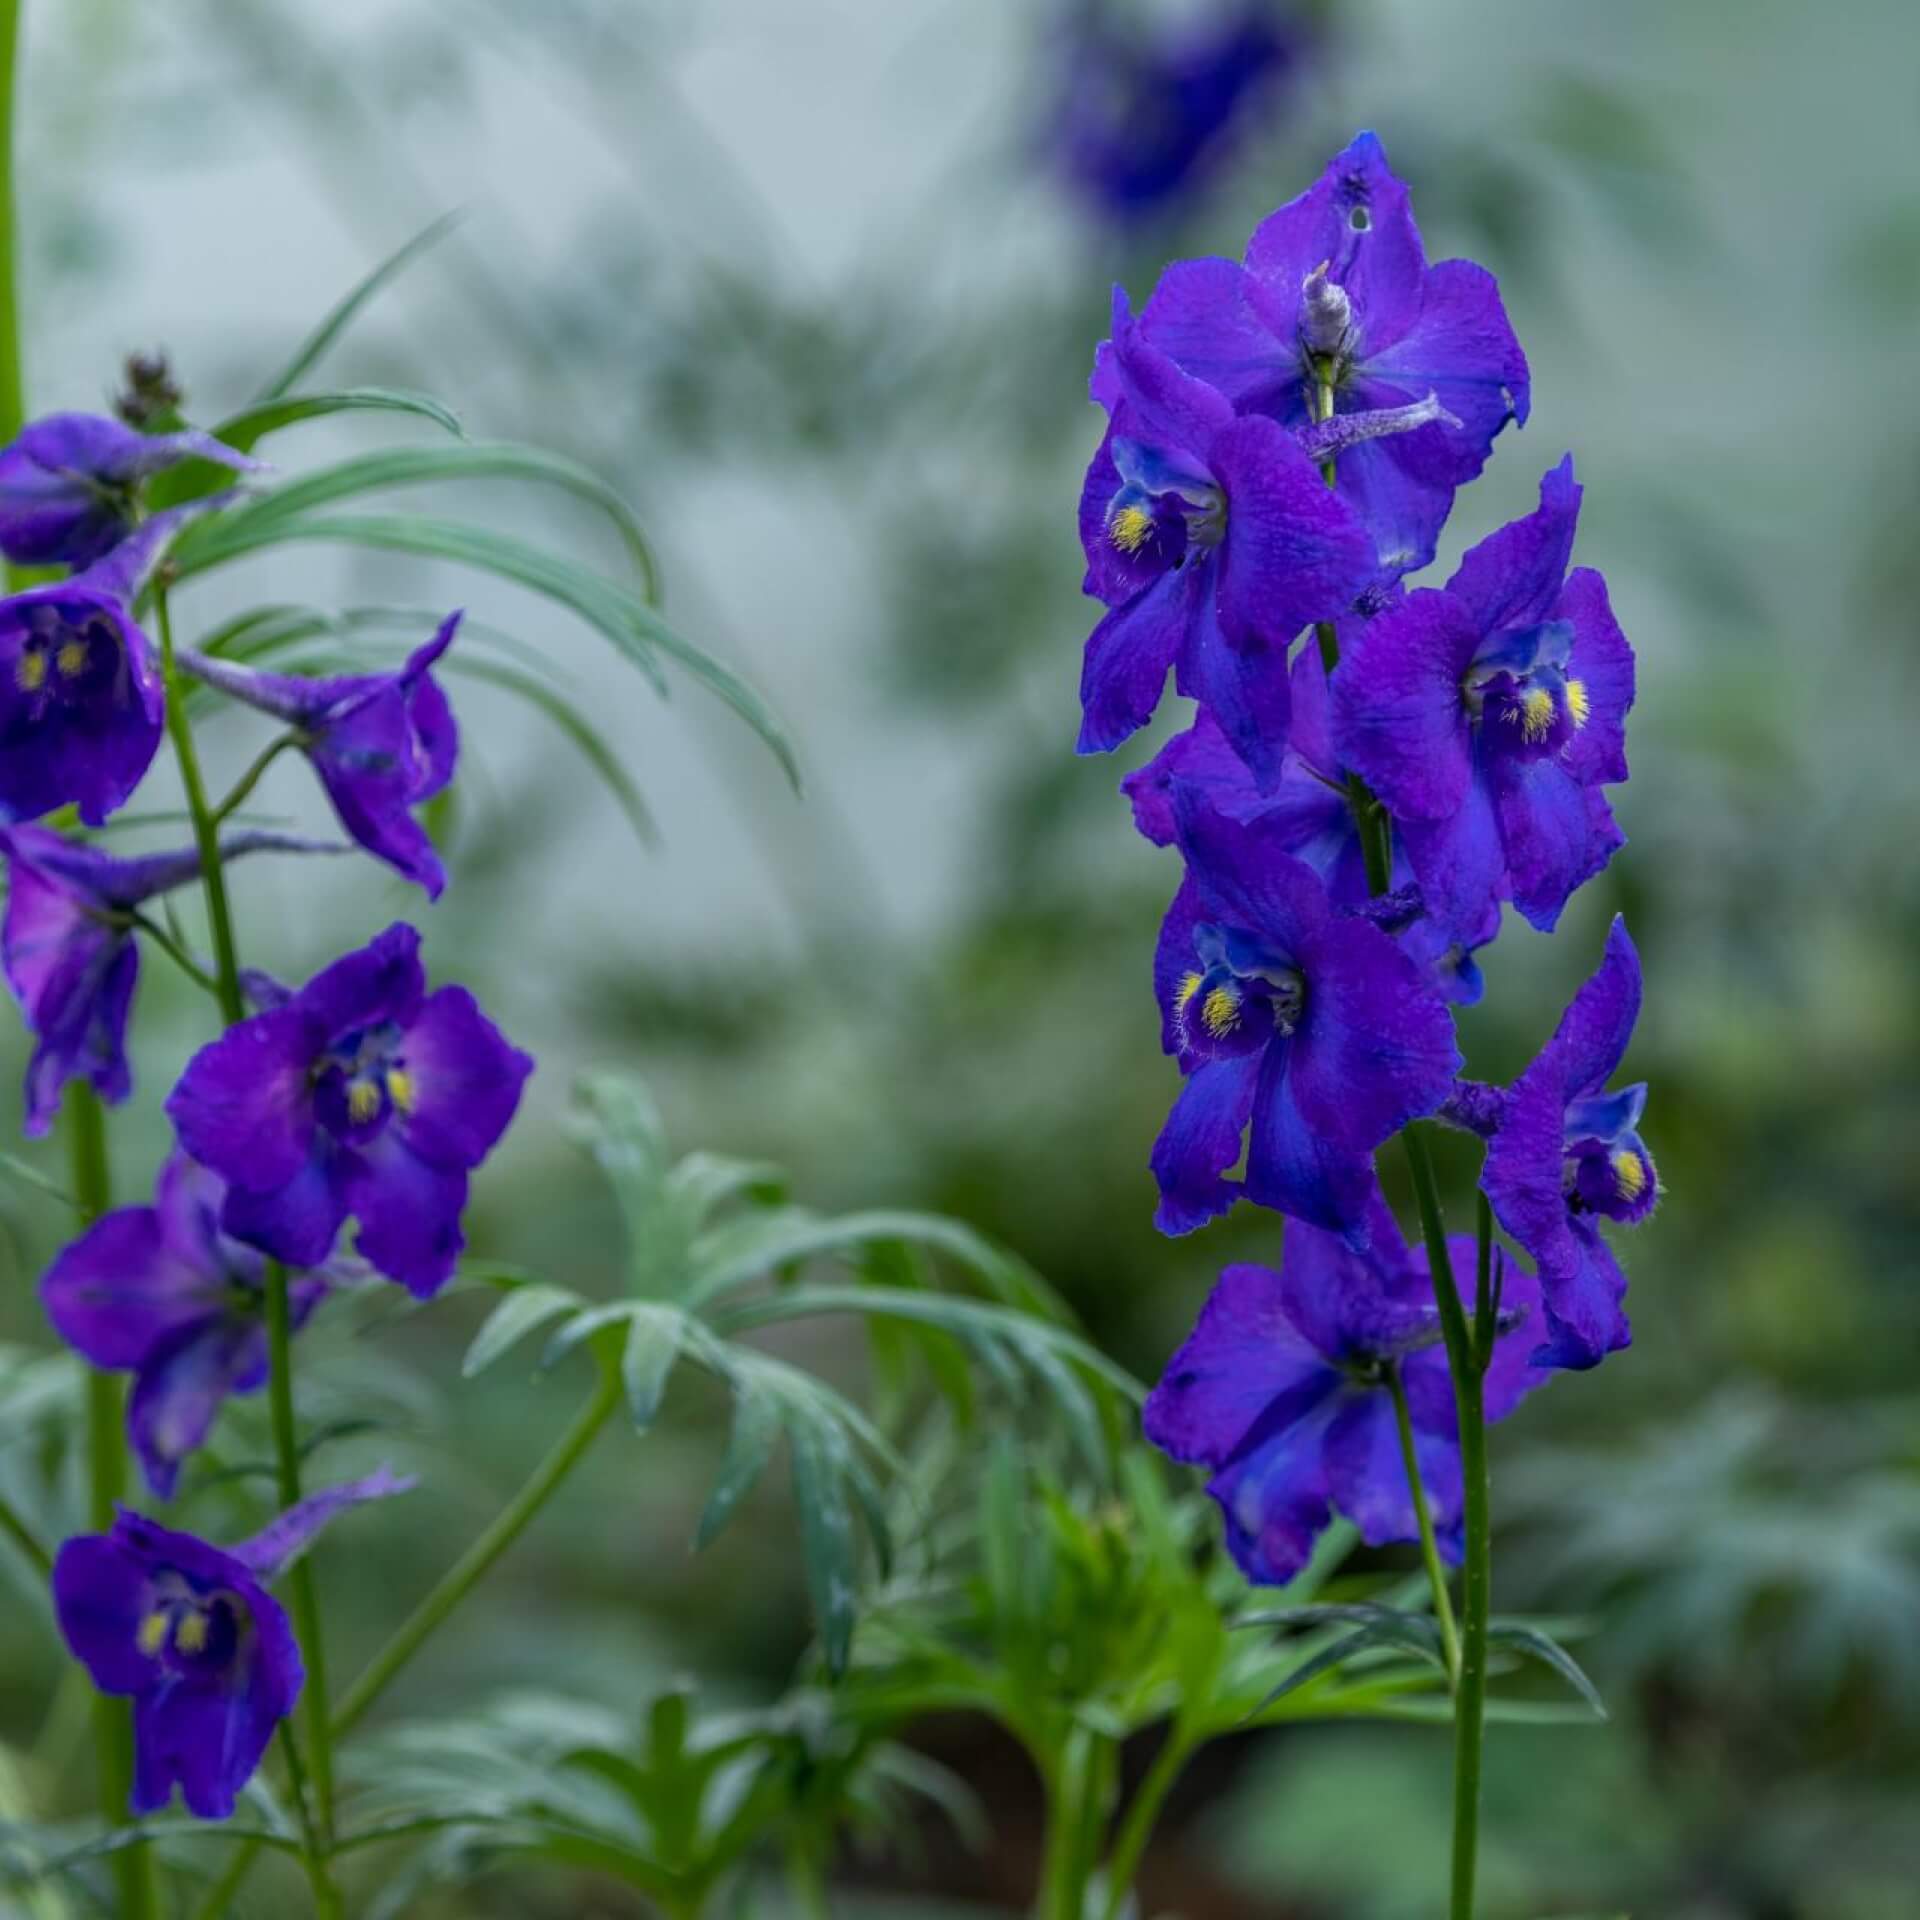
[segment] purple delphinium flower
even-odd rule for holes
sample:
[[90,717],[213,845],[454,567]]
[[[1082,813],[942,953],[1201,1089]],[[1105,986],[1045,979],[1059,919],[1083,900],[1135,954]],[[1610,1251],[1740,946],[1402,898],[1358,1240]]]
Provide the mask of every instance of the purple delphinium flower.
[[[1460,1559],[1463,1498],[1457,1422],[1425,1249],[1407,1247],[1390,1212],[1375,1193],[1365,1252],[1308,1225],[1288,1225],[1281,1270],[1241,1264],[1225,1269],[1187,1342],[1174,1355],[1143,1411],[1147,1439],[1175,1459],[1213,1469],[1207,1490],[1223,1511],[1229,1549],[1250,1582],[1282,1585],[1300,1571],[1336,1509],[1353,1522],[1371,1546],[1419,1539],[1388,1380],[1396,1368],[1406,1395],[1419,1467],[1443,1555]],[[1539,1281],[1515,1261],[1506,1265],[1498,1333],[1485,1384],[1486,1418],[1498,1421],[1548,1377],[1526,1355],[1538,1332]],[[1477,1250],[1470,1237],[1448,1241],[1456,1285],[1471,1295]]]
[[1639,1009],[1642,983],[1638,955],[1621,919],[1614,919],[1601,965],[1575,996],[1546,1047],[1503,1099],[1475,1101],[1481,1123],[1493,1129],[1481,1183],[1501,1224],[1539,1264],[1548,1338],[1533,1354],[1536,1365],[1586,1369],[1631,1341],[1623,1304],[1628,1281],[1598,1228],[1602,1219],[1635,1225],[1653,1211],[1660,1189],[1655,1165],[1637,1130],[1647,1097],[1644,1083],[1608,1093],[1606,1084],[1625,1054]]
[[[176,1151],[161,1170],[153,1204],[108,1212],[59,1254],[41,1282],[41,1300],[58,1334],[96,1368],[133,1371],[135,1380],[126,1413],[129,1437],[156,1498],[171,1499],[182,1460],[203,1444],[226,1396],[255,1392],[267,1379],[269,1355],[265,1316],[265,1255],[219,1230],[226,1189],[219,1177]],[[324,1271],[296,1278],[289,1289],[292,1325],[302,1327],[336,1276]]]
[[1299,427],[1313,417],[1322,379],[1331,385],[1335,414],[1401,406],[1433,391],[1450,419],[1355,448],[1340,459],[1336,485],[1370,530],[1380,577],[1390,579],[1429,563],[1456,489],[1480,473],[1494,438],[1509,419],[1524,424],[1529,406],[1529,372],[1490,273],[1459,259],[1428,266],[1405,185],[1391,172],[1376,136],[1362,132],[1307,192],[1270,216],[1253,234],[1242,265],[1222,258],[1178,263],[1167,271],[1140,318],[1142,335],[1190,373],[1224,393],[1237,408]]
[[290,997],[231,1028],[193,1057],[166,1105],[185,1151],[227,1182],[222,1228],[291,1265],[310,1268],[326,1258],[346,1217],[359,1221],[358,1252],[377,1270],[427,1298],[450,1277],[460,1249],[469,1170],[479,1165],[509,1125],[534,1060],[510,1045],[463,987],[447,986],[427,994],[415,929],[396,923],[365,947],[331,964]]
[[241,701],[289,722],[298,730],[300,746],[312,762],[344,827],[356,842],[437,898],[446,884],[443,862],[411,810],[443,791],[454,773],[458,741],[454,714],[430,670],[451,644],[463,614],[457,611],[394,673],[305,677],[267,673],[184,649],[180,660],[194,675]]
[[1444,590],[1417,590],[1352,628],[1334,682],[1336,735],[1343,759],[1364,777],[1392,814],[1425,895],[1439,917],[1454,927],[1473,923],[1491,901],[1508,895],[1532,925],[1551,931],[1572,891],[1603,868],[1623,841],[1601,788],[1629,777],[1624,748],[1625,717],[1634,697],[1634,656],[1611,611],[1603,578],[1591,568],[1566,572],[1581,498],[1569,457],[1542,480],[1540,509],[1489,536],[1469,552]]
[[202,1819],[227,1819],[280,1721],[292,1710],[305,1679],[301,1653],[285,1611],[265,1587],[346,1506],[404,1491],[413,1483],[382,1470],[360,1481],[327,1490],[291,1509],[255,1538],[226,1550],[122,1508],[109,1534],[70,1538],[57,1555],[51,1580],[61,1634],[102,1693],[133,1698],[135,1765],[129,1811],[138,1817],[166,1806],[177,1783],[191,1812]]
[[1164,28],[1119,22],[1103,11],[1077,5],[1054,36],[1061,81],[1049,115],[1048,144],[1063,174],[1089,205],[1116,223],[1131,224],[1195,193],[1217,172],[1252,107],[1289,73],[1310,44],[1306,24],[1273,5],[1240,2]]
[[[0,851],[8,861],[7,901],[0,927],[0,963],[37,1043],[27,1070],[25,1130],[32,1137],[48,1132],[67,1080],[86,1078],[109,1103],[125,1099],[132,1087],[124,1040],[139,969],[134,912],[148,898],[199,878],[200,860],[196,849],[122,859],[37,826],[0,827]],[[315,842],[272,833],[229,834],[221,843],[223,861],[257,851],[334,852]]]
[[1331,743],[1327,676],[1318,652],[1309,646],[1296,655],[1290,674],[1293,720],[1290,741],[1274,791],[1263,795],[1208,713],[1202,711],[1190,729],[1169,739],[1154,759],[1122,780],[1140,833],[1159,846],[1176,841],[1172,795],[1179,784],[1203,793],[1212,810],[1235,820],[1270,819],[1279,845],[1311,867],[1326,884],[1336,909],[1393,915],[1385,924],[1448,1001],[1468,1005],[1479,1000],[1484,984],[1472,954],[1497,936],[1500,914],[1495,902],[1476,926],[1457,934],[1425,911],[1411,864],[1397,839],[1393,847],[1390,898],[1377,903],[1372,896],[1359,829]]
[[0,451],[0,552],[15,565],[63,564],[78,571],[94,564],[130,534],[137,522],[139,489],[148,478],[187,459],[202,457],[236,471],[257,471],[263,464],[202,432],[190,430],[161,435],[146,435],[112,418],[62,412],[30,423],[13,443]]
[[1460,1061],[1447,1008],[1413,959],[1367,920],[1336,912],[1323,880],[1289,850],[1289,823],[1267,814],[1240,821],[1212,810],[1200,792],[1175,786],[1174,825],[1188,871],[1164,922],[1155,958],[1155,983],[1163,1015],[1163,1043],[1188,1077],[1151,1157],[1162,1195],[1156,1223],[1169,1234],[1189,1231],[1232,1206],[1240,1188],[1223,1176],[1238,1161],[1248,1128],[1245,1187],[1248,1198],[1322,1227],[1363,1239],[1375,1184],[1371,1152],[1398,1128],[1441,1105]]
[[1180,691],[1210,705],[1225,734],[1264,786],[1277,781],[1289,720],[1286,647],[1307,622],[1344,612],[1368,576],[1370,553],[1365,534],[1295,438],[1271,419],[1237,416],[1228,400],[1143,341],[1130,315],[1124,290],[1115,289],[1112,338],[1098,355],[1091,391],[1112,418],[1084,482],[1079,521],[1088,564],[1084,590],[1111,606],[1087,642],[1083,671],[1081,753],[1110,750],[1151,719],[1171,665]]

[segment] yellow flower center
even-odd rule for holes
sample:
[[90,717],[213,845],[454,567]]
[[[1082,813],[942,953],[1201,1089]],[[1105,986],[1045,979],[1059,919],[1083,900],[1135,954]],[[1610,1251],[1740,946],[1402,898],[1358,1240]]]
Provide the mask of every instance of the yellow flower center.
[[85,642],[76,636],[65,641],[59,648],[55,657],[58,669],[65,677],[75,678],[85,671],[89,660],[89,651]]
[[381,1104],[381,1090],[375,1082],[364,1079],[355,1079],[348,1086],[348,1110],[351,1121],[358,1125],[371,1121],[379,1112]]
[[386,1086],[388,1095],[394,1108],[403,1115],[410,1113],[414,1105],[415,1089],[412,1077],[404,1068],[391,1067],[386,1074]]
[[1591,705],[1589,693],[1584,681],[1570,678],[1565,684],[1567,703],[1570,717],[1576,730],[1584,726],[1590,717]]
[[1528,690],[1517,705],[1508,710],[1508,718],[1520,726],[1524,739],[1530,743],[1536,743],[1545,739],[1551,730],[1555,714],[1555,705],[1552,694],[1543,688],[1535,687]]
[[1152,516],[1143,507],[1131,503],[1113,514],[1108,526],[1110,540],[1117,549],[1130,554],[1139,552],[1152,532],[1153,523]]
[[1241,1011],[1239,997],[1229,988],[1223,985],[1213,989],[1207,994],[1202,1007],[1202,1020],[1209,1034],[1218,1039],[1224,1038],[1232,1033],[1240,1023]]
[[1629,1202],[1636,1201],[1645,1191],[1649,1183],[1649,1176],[1646,1164],[1640,1155],[1629,1149],[1621,1149],[1611,1154],[1609,1163],[1621,1198]]
[[16,685],[22,692],[31,693],[38,691],[44,684],[47,676],[47,660],[44,652],[37,648],[31,648],[21,653],[16,665],[15,674]]

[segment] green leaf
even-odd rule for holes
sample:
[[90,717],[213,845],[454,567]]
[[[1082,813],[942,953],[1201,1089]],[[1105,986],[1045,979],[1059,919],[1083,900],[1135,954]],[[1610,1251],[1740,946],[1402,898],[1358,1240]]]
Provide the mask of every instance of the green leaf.
[[345,412],[368,411],[403,414],[430,420],[455,438],[465,440],[464,429],[456,413],[431,396],[412,390],[360,387],[260,401],[225,420],[210,430],[215,438],[243,453],[252,451],[261,440],[288,427],[310,420]]
[[1268,1693],[1246,1718],[1252,1720],[1287,1696],[1362,1653],[1390,1647],[1416,1654],[1444,1670],[1444,1657],[1440,1650],[1437,1628],[1429,1621],[1424,1623],[1430,1632],[1424,1636],[1412,1629],[1417,1616],[1400,1616],[1370,1624],[1326,1647],[1304,1661]]
[[78,1210],[78,1202],[56,1181],[27,1162],[9,1153],[0,1152],[0,1170],[8,1179],[31,1188],[71,1209]]
[[704,1549],[727,1525],[741,1501],[758,1481],[768,1464],[782,1424],[777,1399],[756,1384],[745,1382],[736,1387],[732,1431],[720,1471],[698,1523],[694,1543],[695,1551]]
[[609,790],[643,845],[652,850],[661,844],[658,829],[641,793],[612,747],[577,707],[548,681],[505,664],[449,654],[442,661],[441,670],[498,687],[538,708],[567,736]]
[[687,1319],[678,1309],[641,1303],[627,1307],[628,1329],[622,1356],[622,1377],[632,1418],[637,1430],[645,1431],[656,1417],[669,1375],[680,1354]]
[[545,1283],[537,1283],[516,1288],[500,1301],[479,1328],[462,1362],[462,1377],[472,1378],[498,1360],[528,1333],[560,1313],[574,1311],[583,1304],[579,1295],[568,1289]]
[[612,642],[620,653],[665,692],[655,653],[665,654],[725,703],[764,740],[797,790],[801,779],[792,746],[764,698],[729,669],[681,637],[635,594],[584,568],[495,530],[418,516],[323,516],[249,521],[238,535],[211,536],[253,508],[242,508],[206,523],[208,535],[179,558],[182,578],[250,552],[283,542],[329,541],[452,561],[499,575],[563,605]]
[[1546,1633],[1535,1627],[1521,1624],[1493,1623],[1489,1628],[1488,1641],[1491,1648],[1508,1650],[1546,1665],[1559,1674],[1601,1721],[1608,1718],[1608,1711],[1596,1686],[1570,1654]]
[[286,366],[260,390],[260,401],[274,400],[292,391],[349,326],[363,307],[386,285],[454,230],[465,216],[462,210],[454,210],[436,219],[367,274],[333,309],[301,344]]
[[790,1416],[787,1421],[793,1489],[800,1520],[807,1580],[829,1672],[836,1677],[844,1672],[850,1655],[857,1593],[853,1524],[844,1483],[833,1470],[830,1443],[814,1419]]

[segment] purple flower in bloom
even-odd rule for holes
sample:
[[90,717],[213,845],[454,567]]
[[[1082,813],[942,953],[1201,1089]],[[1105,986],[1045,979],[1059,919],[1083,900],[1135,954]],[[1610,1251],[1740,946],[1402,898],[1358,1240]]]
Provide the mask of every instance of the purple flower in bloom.
[[[1443,1554],[1460,1559],[1463,1498],[1457,1423],[1425,1250],[1406,1246],[1388,1208],[1375,1193],[1365,1252],[1311,1226],[1289,1224],[1281,1270],[1241,1264],[1225,1269],[1187,1342],[1176,1352],[1143,1410],[1148,1440],[1177,1460],[1213,1469],[1207,1490],[1223,1511],[1228,1547],[1250,1582],[1281,1585],[1301,1570],[1336,1508],[1375,1546],[1419,1538],[1389,1384],[1396,1370],[1406,1394],[1420,1473]],[[1487,1419],[1499,1420],[1547,1376],[1526,1359],[1537,1328],[1538,1280],[1517,1261],[1507,1265],[1499,1329],[1485,1387]],[[1449,1241],[1456,1283],[1471,1291],[1476,1260],[1471,1238]]]
[[1455,930],[1478,923],[1490,902],[1509,896],[1532,925],[1551,931],[1572,891],[1603,868],[1623,840],[1600,788],[1629,776],[1624,750],[1625,717],[1634,697],[1634,657],[1611,612],[1603,579],[1591,568],[1566,572],[1581,498],[1569,457],[1542,479],[1540,509],[1489,536],[1469,552],[1444,590],[1416,590],[1351,629],[1334,684],[1337,739],[1343,759],[1363,776],[1392,813],[1431,910]]
[[[0,828],[0,850],[10,863],[4,921],[0,923],[0,963],[37,1042],[26,1076],[25,1132],[34,1137],[48,1132],[67,1080],[88,1079],[107,1102],[123,1101],[132,1087],[124,1040],[139,969],[134,910],[148,898],[198,878],[201,867],[196,849],[123,859],[39,827]],[[222,841],[223,861],[261,850],[335,851],[313,842],[272,833],[240,833]]]
[[1117,222],[1134,222],[1197,190],[1219,168],[1250,108],[1289,72],[1308,44],[1304,24],[1265,4],[1225,6],[1168,30],[1132,29],[1082,5],[1057,36],[1062,84],[1053,108],[1048,141],[1064,174],[1093,206]]
[[221,1227],[291,1265],[311,1268],[325,1259],[349,1214],[359,1220],[358,1251],[373,1267],[424,1298],[447,1281],[464,1242],[460,1224],[471,1169],[479,1165],[509,1125],[534,1060],[510,1045],[463,987],[447,986],[427,994],[415,929],[399,923],[322,971],[296,993],[228,1030],[194,1057],[166,1104],[185,1151],[228,1183]]
[[148,478],[191,457],[205,458],[237,471],[259,470],[261,463],[202,432],[192,430],[163,435],[146,435],[108,417],[63,412],[32,422],[0,455],[0,551],[15,565],[62,564],[82,570],[105,556],[132,531],[137,520],[139,489]]
[[135,1770],[129,1809],[136,1817],[164,1808],[178,1783],[190,1812],[203,1819],[226,1819],[304,1684],[304,1663],[286,1613],[264,1585],[295,1558],[333,1515],[349,1505],[405,1491],[413,1483],[382,1470],[360,1481],[327,1490],[290,1510],[252,1540],[226,1550],[122,1508],[110,1533],[70,1538],[59,1551],[51,1583],[62,1635],[102,1693],[133,1698]]
[[[132,1371],[136,1377],[127,1410],[128,1433],[155,1496],[171,1499],[182,1460],[203,1444],[226,1396],[254,1392],[266,1381],[269,1362],[264,1289],[265,1255],[221,1232],[219,1220],[226,1189],[219,1177],[176,1152],[161,1171],[153,1205],[110,1211],[61,1252],[41,1282],[41,1299],[58,1334],[97,1368]],[[290,1291],[293,1326],[301,1327],[328,1290],[330,1276],[324,1272],[295,1279]]]
[[1156,992],[1163,1011],[1163,1043],[1188,1077],[1151,1157],[1162,1195],[1156,1223],[1169,1234],[1189,1231],[1231,1207],[1240,1189],[1224,1175],[1238,1160],[1249,1125],[1245,1187],[1248,1198],[1363,1241],[1375,1188],[1371,1152],[1404,1123],[1438,1108],[1460,1062],[1447,1009],[1412,958],[1367,920],[1337,912],[1320,877],[1291,851],[1285,815],[1235,819],[1210,809],[1202,793],[1176,786],[1172,812],[1188,871],[1164,922],[1155,959]]
[[1487,1117],[1495,1124],[1481,1182],[1501,1224],[1539,1265],[1549,1338],[1532,1355],[1537,1365],[1584,1369],[1631,1342],[1624,1306],[1627,1279],[1598,1228],[1603,1219],[1633,1225],[1651,1213],[1660,1191],[1655,1165],[1637,1130],[1646,1102],[1644,1083],[1608,1093],[1606,1085],[1625,1053],[1639,1009],[1642,983],[1638,955],[1621,919],[1614,919],[1600,967],[1576,994],[1547,1046]]
[[1362,132],[1307,192],[1273,214],[1253,233],[1243,266],[1220,258],[1178,263],[1168,270],[1141,317],[1142,334],[1188,372],[1224,393],[1237,408],[1298,427],[1313,418],[1321,383],[1331,384],[1335,414],[1398,407],[1434,392],[1449,419],[1356,448],[1339,461],[1337,487],[1369,528],[1381,575],[1389,579],[1428,563],[1457,488],[1481,472],[1494,438],[1509,419],[1524,424],[1529,404],[1529,372],[1490,273],[1460,259],[1428,266],[1405,185],[1391,172],[1376,136]]
[[236,698],[293,724],[345,828],[356,842],[437,898],[446,884],[443,862],[411,811],[443,790],[453,775],[459,742],[451,708],[430,670],[452,642],[463,614],[456,610],[396,673],[305,677],[266,673],[183,649],[182,662],[196,676]]
[[1179,785],[1203,794],[1210,809],[1235,820],[1269,819],[1278,845],[1310,866],[1326,884],[1334,906],[1344,911],[1365,912],[1389,929],[1447,999],[1465,1005],[1479,1000],[1484,984],[1471,954],[1496,936],[1500,918],[1497,903],[1465,936],[1457,936],[1424,911],[1410,862],[1398,840],[1394,844],[1390,897],[1379,902],[1372,897],[1357,821],[1345,790],[1346,776],[1332,752],[1327,677],[1317,650],[1307,647],[1296,656],[1290,674],[1293,716],[1290,742],[1273,792],[1262,794],[1210,715],[1203,711],[1190,729],[1169,739],[1152,761],[1122,780],[1140,832],[1157,845],[1172,845],[1176,837],[1172,796]]
[[1081,753],[1111,750],[1152,717],[1171,665],[1180,691],[1210,705],[1225,734],[1264,786],[1277,780],[1289,722],[1286,646],[1308,621],[1342,613],[1365,582],[1371,553],[1363,530],[1325,485],[1311,455],[1272,419],[1236,416],[1229,401],[1141,339],[1122,290],[1115,289],[1112,338],[1098,355],[1091,391],[1112,417],[1083,485],[1079,522],[1088,565],[1084,589],[1111,606],[1087,642],[1082,681]]

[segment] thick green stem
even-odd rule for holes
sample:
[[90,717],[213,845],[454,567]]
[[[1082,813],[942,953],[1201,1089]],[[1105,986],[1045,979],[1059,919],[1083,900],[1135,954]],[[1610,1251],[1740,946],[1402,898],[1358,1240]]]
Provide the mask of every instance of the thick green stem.
[[1409,1407],[1398,1365],[1387,1371],[1387,1383],[1392,1399],[1402,1457],[1418,1527],[1422,1557],[1430,1585],[1450,1683],[1457,1685],[1460,1665],[1459,1638],[1452,1607],[1446,1570],[1440,1557],[1430,1506],[1421,1474]]
[[1141,1862],[1168,1795],[1192,1753],[1194,1742],[1177,1719],[1170,1727],[1153,1762],[1129,1804],[1108,1857],[1105,1872],[1104,1920],[1121,1920]]
[[1069,1731],[1056,1767],[1052,1770],[1046,1804],[1047,1828],[1038,1908],[1039,1920],[1085,1920],[1087,1889],[1096,1859],[1112,1787],[1117,1752],[1111,1739],[1078,1724]]
[[1462,1578],[1460,1661],[1454,1708],[1455,1744],[1451,1920],[1473,1920],[1476,1870],[1490,1601],[1490,1491],[1488,1477],[1482,1367],[1452,1271],[1434,1171],[1420,1123],[1414,1123],[1402,1135],[1426,1242],[1456,1403],[1464,1492],[1465,1554]]
[[342,1738],[501,1556],[511,1547],[576,1465],[619,1404],[622,1392],[617,1367],[603,1363],[594,1396],[575,1418],[516,1495],[435,1586],[351,1686],[332,1720],[334,1737]]

